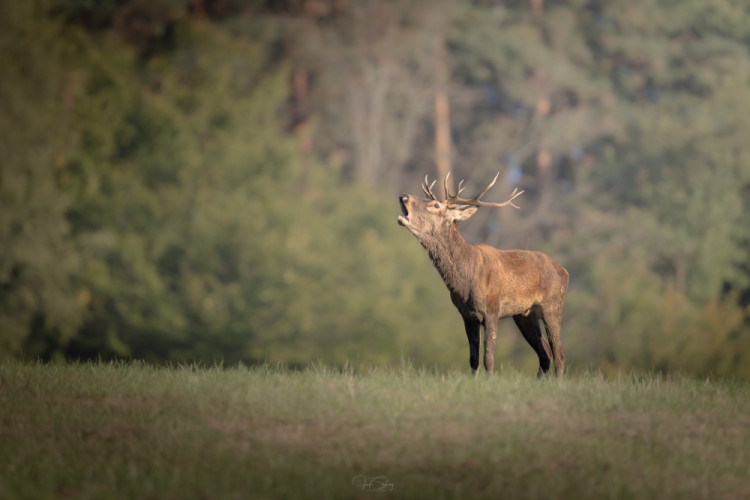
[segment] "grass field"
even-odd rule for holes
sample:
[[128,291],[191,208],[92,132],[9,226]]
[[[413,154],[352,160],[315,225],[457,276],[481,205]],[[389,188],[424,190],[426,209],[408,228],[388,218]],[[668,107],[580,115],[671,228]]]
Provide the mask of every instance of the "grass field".
[[27,365],[14,363],[0,365],[0,498],[238,498],[550,498],[707,498],[750,498],[750,384],[637,374],[607,381],[595,375],[577,375],[560,383],[507,371],[476,379],[464,373],[431,373],[407,367],[361,373],[343,373],[320,367],[297,372],[276,368],[157,368],[136,364]]

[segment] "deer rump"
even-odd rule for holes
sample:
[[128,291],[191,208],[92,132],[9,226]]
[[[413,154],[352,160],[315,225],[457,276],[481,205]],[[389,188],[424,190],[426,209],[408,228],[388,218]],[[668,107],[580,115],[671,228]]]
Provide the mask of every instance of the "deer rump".
[[[460,198],[463,180],[455,196],[449,192],[446,175],[445,184],[446,199],[442,201],[437,199],[426,179],[423,187],[428,199],[402,194],[399,198],[402,213],[397,222],[411,231],[426,250],[449,290],[452,301],[463,318],[470,349],[470,366],[475,372],[478,368],[480,327],[485,327],[484,366],[489,374],[493,371],[497,324],[500,318],[512,317],[522,334],[539,358],[539,377],[547,372],[553,360],[556,376],[562,377],[565,366],[565,358],[560,339],[560,328],[568,281],[568,273],[558,262],[542,252],[522,250],[500,250],[485,244],[471,245],[460,235],[457,223],[472,216],[480,206],[502,207],[509,205],[518,208],[512,201],[523,192],[514,191],[505,203],[487,203],[479,200],[496,182],[498,175],[482,193],[471,199]],[[548,339],[542,336],[540,320],[544,323]]]

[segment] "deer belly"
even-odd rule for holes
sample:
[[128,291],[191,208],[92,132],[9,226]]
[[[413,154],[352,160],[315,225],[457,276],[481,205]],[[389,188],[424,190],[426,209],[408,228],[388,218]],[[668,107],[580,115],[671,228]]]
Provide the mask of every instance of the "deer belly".
[[530,314],[537,311],[540,307],[538,297],[532,293],[519,293],[519,290],[510,289],[498,294],[494,297],[495,301],[489,303],[495,305],[499,317],[506,317],[518,315],[528,316]]

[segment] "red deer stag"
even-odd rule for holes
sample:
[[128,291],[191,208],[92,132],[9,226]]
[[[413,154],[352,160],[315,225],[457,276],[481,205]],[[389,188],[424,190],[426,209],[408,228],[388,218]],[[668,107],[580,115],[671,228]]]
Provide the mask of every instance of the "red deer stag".
[[[511,316],[525,338],[539,357],[539,378],[549,370],[551,357],[554,361],[557,378],[563,377],[565,360],[560,338],[561,319],[568,285],[568,272],[552,258],[542,252],[517,250],[500,250],[485,244],[470,244],[459,233],[457,222],[470,218],[480,206],[495,207],[511,206],[518,208],[512,201],[524,192],[515,189],[506,202],[500,203],[489,203],[480,200],[495,184],[499,175],[476,197],[468,199],[458,197],[464,189],[462,180],[455,195],[451,194],[448,187],[449,172],[444,183],[446,198],[440,202],[432,192],[435,181],[429,184],[426,176],[422,187],[428,199],[402,194],[399,199],[402,215],[398,217],[398,223],[408,229],[428,252],[431,259],[450,291],[451,300],[462,316],[470,348],[470,365],[475,374],[479,361],[480,325],[485,328],[484,365],[488,373],[492,373],[498,320]],[[539,322],[540,318],[544,323],[549,342],[543,337]]]

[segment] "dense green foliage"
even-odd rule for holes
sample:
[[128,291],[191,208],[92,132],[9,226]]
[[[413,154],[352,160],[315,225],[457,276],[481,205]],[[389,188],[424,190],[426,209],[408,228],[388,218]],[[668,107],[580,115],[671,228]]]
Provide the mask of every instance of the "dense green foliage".
[[[507,174],[497,192],[517,185],[526,190],[521,212],[482,210],[463,229],[469,240],[547,251],[572,272],[562,336],[572,365],[750,376],[750,223],[750,149],[744,136],[750,110],[750,40],[745,29],[750,12],[743,2],[561,1],[364,1],[212,2],[177,0],[104,2],[38,0],[0,5],[0,146],[3,152],[0,173],[0,357],[101,358],[307,363],[392,363],[404,357],[426,365],[465,367],[468,355],[461,324],[438,277],[418,244],[395,224],[397,192],[415,192],[425,172],[433,172],[433,90],[441,80],[450,100],[455,170],[475,189],[501,167]],[[535,361],[510,324],[497,357],[510,356],[523,367]]]
[[[295,372],[262,365],[249,368],[152,367],[142,364],[22,364],[11,362],[0,365],[0,497],[45,499],[152,498],[369,498],[373,496],[434,499],[495,498],[629,499],[746,498],[750,492],[747,464],[750,459],[750,387],[746,382],[712,381],[654,374],[621,376],[608,380],[589,374],[539,381],[510,370],[493,377],[473,377],[464,370],[435,373],[402,366],[352,372],[315,367]],[[380,477],[385,491],[367,491],[360,477]]]

